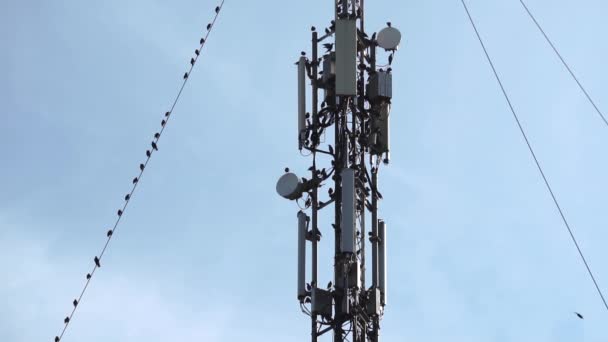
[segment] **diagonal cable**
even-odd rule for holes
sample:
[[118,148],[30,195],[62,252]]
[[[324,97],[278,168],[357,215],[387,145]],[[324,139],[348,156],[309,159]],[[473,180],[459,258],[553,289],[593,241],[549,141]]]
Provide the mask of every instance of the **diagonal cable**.
[[511,112],[539,171],[548,190],[559,213],[564,224],[567,229],[580,257],[584,264],[606,309],[608,310],[608,304],[596,279],[584,255],[566,218],[545,174],[526,134],[500,78],[497,71],[478,31],[474,21],[464,0],[460,0],[465,10],[482,48],[487,59],[492,69],[494,75],[509,106]]
[[101,266],[101,261],[107,249],[112,238],[116,232],[122,217],[135,191],[154,152],[158,150],[158,143],[174,110],[189,79],[189,77],[194,68],[204,46],[224,4],[225,0],[222,0],[220,4],[215,9],[215,14],[212,21],[206,26],[206,34],[200,40],[198,49],[195,50],[195,55],[190,61],[190,66],[187,72],[183,76],[183,81],[169,111],[165,112],[160,131],[154,134],[150,149],[146,151],[146,159],[144,163],[140,164],[140,171],[137,177],[133,178],[133,185],[129,193],[125,196],[122,208],[118,210],[116,219],[112,228],[106,233],[107,239],[99,255],[94,258],[95,263],[91,272],[86,275],[86,281],[82,290],[77,298],[73,302],[73,307],[71,312],[64,320],[64,326],[60,334],[53,341],[58,342],[62,339],[80,304],[83,297],[87,290],[92,279],[96,272]]
[[524,8],[527,13],[553,50],[562,63],[576,83],[587,99],[593,107],[604,123],[608,126],[608,121],[604,115],[589,94],[560,53],[554,44],[526,5],[523,0],[519,0],[521,4]]

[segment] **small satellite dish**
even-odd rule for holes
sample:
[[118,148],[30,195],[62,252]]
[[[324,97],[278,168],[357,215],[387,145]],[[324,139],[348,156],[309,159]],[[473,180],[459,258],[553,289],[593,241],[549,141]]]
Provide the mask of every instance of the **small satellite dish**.
[[378,32],[377,39],[378,45],[388,51],[397,50],[401,39],[401,35],[400,31],[393,27],[387,27]]
[[302,184],[299,178],[293,173],[286,173],[280,177],[277,183],[276,188],[277,193],[281,196],[287,199],[294,200],[300,197],[302,193]]

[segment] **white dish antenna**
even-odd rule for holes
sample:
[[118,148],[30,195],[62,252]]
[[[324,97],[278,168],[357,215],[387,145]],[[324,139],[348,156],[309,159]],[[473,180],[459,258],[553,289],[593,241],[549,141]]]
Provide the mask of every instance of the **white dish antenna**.
[[276,188],[277,193],[284,198],[293,200],[300,197],[302,193],[302,184],[300,180],[294,173],[289,172],[281,176],[277,183]]
[[401,35],[400,31],[393,27],[389,26],[381,30],[378,34],[377,39],[378,45],[388,51],[393,51],[398,49],[401,39]]

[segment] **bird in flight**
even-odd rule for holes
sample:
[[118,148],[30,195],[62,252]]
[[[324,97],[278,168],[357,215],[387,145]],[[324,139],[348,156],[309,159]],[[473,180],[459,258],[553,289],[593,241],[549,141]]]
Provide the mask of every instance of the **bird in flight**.
[[583,319],[584,319],[583,315],[577,312],[573,312],[577,315],[578,318]]

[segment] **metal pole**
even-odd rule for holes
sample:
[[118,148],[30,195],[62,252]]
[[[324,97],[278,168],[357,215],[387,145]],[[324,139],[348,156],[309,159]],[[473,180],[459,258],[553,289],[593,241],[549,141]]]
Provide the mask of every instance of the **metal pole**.
[[[315,149],[318,142],[317,132],[318,108],[318,102],[317,69],[317,52],[318,40],[317,31],[312,31],[312,68],[313,72],[312,85],[312,110],[313,132],[313,142]],[[318,287],[317,252],[317,244],[318,220],[317,216],[318,206],[318,187],[314,185],[312,197],[312,288],[314,289]],[[317,342],[317,314],[311,314],[311,334],[312,342]],[[312,180],[317,181],[316,155],[313,151],[313,166],[311,178]]]

